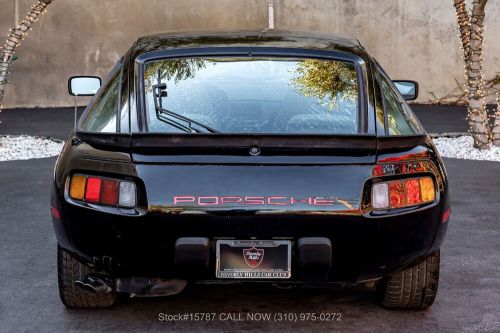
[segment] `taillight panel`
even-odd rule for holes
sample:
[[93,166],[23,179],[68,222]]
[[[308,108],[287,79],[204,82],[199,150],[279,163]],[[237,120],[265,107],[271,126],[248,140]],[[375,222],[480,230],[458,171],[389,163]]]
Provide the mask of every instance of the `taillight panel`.
[[69,178],[69,182],[68,197],[73,200],[84,203],[89,203],[95,205],[130,209],[136,207],[137,201],[137,188],[135,183],[131,181],[90,175],[75,174]]
[[391,180],[383,182],[379,182],[372,185],[371,198],[371,205],[374,210],[384,210],[410,207],[433,203],[436,198],[436,193],[434,181],[430,176],[424,176],[422,177],[416,177],[412,178]]

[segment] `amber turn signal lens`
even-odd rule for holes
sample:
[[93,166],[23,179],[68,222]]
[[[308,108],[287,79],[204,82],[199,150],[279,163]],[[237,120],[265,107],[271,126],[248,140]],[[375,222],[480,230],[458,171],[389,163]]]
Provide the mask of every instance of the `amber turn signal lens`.
[[433,202],[435,199],[435,191],[434,184],[433,180],[429,177],[423,177],[425,178],[420,178],[420,185],[422,200],[424,202]]
[[79,175],[74,175],[71,179],[70,189],[69,194],[72,199],[81,200],[84,198],[85,191],[86,177],[87,176]]

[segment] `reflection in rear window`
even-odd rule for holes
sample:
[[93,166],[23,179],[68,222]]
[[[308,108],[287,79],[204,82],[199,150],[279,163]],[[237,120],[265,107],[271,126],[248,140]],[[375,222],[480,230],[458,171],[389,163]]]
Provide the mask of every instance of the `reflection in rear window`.
[[358,130],[358,82],[354,64],[344,61],[297,58],[240,57],[236,58],[217,57],[219,58],[188,58],[163,60],[146,63],[144,76],[148,131],[152,132],[175,133],[189,132],[198,133],[209,133],[213,132],[230,133],[309,134],[355,134]]

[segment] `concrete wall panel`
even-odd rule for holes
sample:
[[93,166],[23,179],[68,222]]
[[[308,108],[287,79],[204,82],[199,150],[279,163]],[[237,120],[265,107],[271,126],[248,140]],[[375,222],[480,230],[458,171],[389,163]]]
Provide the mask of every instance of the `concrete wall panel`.
[[[262,29],[267,27],[267,0],[150,0],[146,1],[128,0],[56,0],[17,51],[18,59],[14,64],[6,92],[5,107],[57,106],[71,105],[74,101],[67,95],[66,84],[67,77],[77,74],[105,75],[124,51],[141,35],[164,31],[239,29]],[[376,1],[356,0],[275,0],[275,27],[279,29],[320,31],[359,39],[371,54],[375,56],[393,78],[406,78],[418,80],[421,85],[421,102],[432,98],[432,93],[441,96],[456,87],[454,79],[463,80],[463,68],[456,28],[454,9],[450,1],[422,0],[380,0]],[[500,19],[500,2],[490,1],[487,8],[485,70],[487,78],[500,72]],[[14,21],[14,0],[0,0],[0,33],[3,40]],[[34,0],[19,0],[21,18]]]

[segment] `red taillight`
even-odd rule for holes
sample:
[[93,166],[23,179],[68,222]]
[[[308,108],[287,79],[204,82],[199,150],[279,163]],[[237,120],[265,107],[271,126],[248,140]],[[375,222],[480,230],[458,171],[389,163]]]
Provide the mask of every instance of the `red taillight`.
[[408,205],[412,205],[419,204],[423,201],[421,201],[420,191],[419,180],[417,179],[410,179],[405,182],[406,188],[406,202]]
[[100,201],[101,183],[101,178],[89,177],[87,180],[85,195],[85,200],[92,203],[97,203]]
[[429,177],[421,177],[419,178],[403,179],[373,184],[372,195],[372,207],[375,209],[386,209],[408,207],[433,202],[435,199],[435,191],[433,179]]
[[404,186],[404,182],[402,181],[391,181],[393,182],[389,182],[389,196],[390,200],[389,200],[391,208],[395,208],[404,207],[406,203],[405,196]]
[[83,201],[95,204],[127,208],[133,208],[136,204],[136,187],[135,183],[131,181],[112,179],[108,178],[75,174],[68,182],[69,186],[68,190],[68,194],[71,199],[79,201]]
[[103,180],[102,183],[101,198],[100,203],[113,206],[117,205],[118,201],[119,182],[115,180]]

